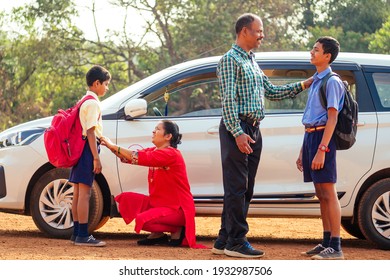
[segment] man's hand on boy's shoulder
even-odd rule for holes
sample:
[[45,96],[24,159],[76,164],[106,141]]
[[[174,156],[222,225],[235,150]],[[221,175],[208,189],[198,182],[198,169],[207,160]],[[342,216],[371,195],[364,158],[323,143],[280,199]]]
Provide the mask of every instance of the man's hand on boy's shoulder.
[[313,81],[313,76],[312,76],[307,79],[303,81],[303,83],[305,87],[305,89],[309,88],[311,85]]

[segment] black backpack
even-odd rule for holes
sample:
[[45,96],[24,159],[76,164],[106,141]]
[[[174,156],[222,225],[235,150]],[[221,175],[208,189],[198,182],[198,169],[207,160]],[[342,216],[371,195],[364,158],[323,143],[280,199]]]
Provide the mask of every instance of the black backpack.
[[[348,149],[353,146],[356,141],[357,128],[358,120],[358,104],[354,99],[351,93],[348,89],[348,84],[345,80],[343,82],[345,90],[345,95],[344,102],[342,110],[338,114],[338,119],[337,124],[335,128],[334,134],[336,145],[336,150],[344,150]],[[327,109],[326,89],[326,85],[328,80],[331,76],[336,76],[341,79],[339,75],[333,72],[331,72],[323,78],[320,89],[321,96],[320,97],[321,103],[324,108]]]

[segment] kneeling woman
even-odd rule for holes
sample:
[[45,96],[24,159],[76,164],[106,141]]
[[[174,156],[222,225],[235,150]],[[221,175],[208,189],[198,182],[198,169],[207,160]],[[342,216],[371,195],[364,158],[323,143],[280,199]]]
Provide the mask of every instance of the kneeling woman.
[[[182,136],[176,123],[167,120],[163,120],[157,124],[152,136],[152,142],[155,147],[148,148],[136,151],[129,150],[115,145],[108,139],[103,137],[100,143],[108,148],[120,158],[122,162],[149,167],[148,178],[149,192],[149,196],[130,192],[125,192],[117,196],[115,199],[119,204],[118,208],[127,225],[135,219],[135,230],[138,234],[141,230],[152,232],[148,237],[137,242],[140,245],[147,245],[166,244],[172,246],[188,245],[193,248],[200,247],[196,245],[195,230],[195,208],[186,171],[185,163],[180,151],[177,149],[177,145],[181,143]],[[167,232],[171,233],[170,238],[165,234]]]

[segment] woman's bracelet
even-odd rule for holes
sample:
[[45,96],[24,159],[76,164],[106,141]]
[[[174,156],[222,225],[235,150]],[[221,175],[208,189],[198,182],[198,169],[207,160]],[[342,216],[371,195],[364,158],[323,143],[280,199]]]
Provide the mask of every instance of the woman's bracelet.
[[120,148],[122,147],[118,146],[117,153],[119,156],[120,152]]

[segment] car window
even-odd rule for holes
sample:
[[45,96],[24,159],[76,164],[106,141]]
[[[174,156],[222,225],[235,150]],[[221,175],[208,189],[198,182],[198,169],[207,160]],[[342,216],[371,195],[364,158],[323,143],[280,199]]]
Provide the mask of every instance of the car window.
[[[274,114],[299,113],[303,113],[306,105],[308,94],[308,89],[304,90],[304,91],[297,95],[297,97],[293,99],[286,99],[278,101],[271,101],[265,98],[265,106],[267,114]],[[274,85],[283,85],[298,82],[306,79],[310,77],[315,74],[315,69],[288,69],[263,69],[263,71]],[[356,84],[354,76],[352,72],[353,71],[341,70],[339,71],[334,71],[339,74],[342,80],[347,82],[350,90],[353,96],[356,97]]]
[[[221,116],[221,103],[218,80],[214,72],[211,72],[178,79],[171,82],[164,87],[159,88],[144,97],[147,101],[148,105],[147,113],[145,117],[165,116],[170,117],[190,117]],[[265,99],[266,114],[280,114],[303,113],[306,105],[307,100],[308,90],[305,90],[293,99],[286,99],[278,101],[272,101]],[[291,69],[293,68],[279,69],[276,68],[268,69],[261,68],[274,85],[282,85],[299,82],[315,74],[315,69]],[[343,80],[348,82],[350,89],[355,98],[356,86],[355,79],[352,71],[340,70],[336,71]]]
[[[272,101],[265,99],[266,114],[295,113],[303,113],[306,104],[308,91],[306,90],[301,93],[294,99],[286,99],[278,101]],[[263,71],[270,80],[274,85],[283,85],[298,82],[308,78],[314,74],[314,70],[290,69],[263,69]]]
[[384,108],[390,108],[390,73],[374,73],[373,76],[374,81],[376,89],[377,89],[378,95],[381,103]]
[[165,87],[154,92],[145,97],[148,103],[147,117],[155,116],[159,115],[171,117],[178,117],[221,116],[221,105],[218,81],[214,73],[206,74],[186,78],[170,84]]

